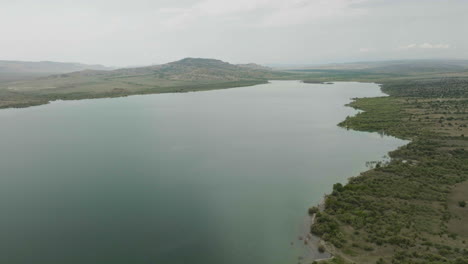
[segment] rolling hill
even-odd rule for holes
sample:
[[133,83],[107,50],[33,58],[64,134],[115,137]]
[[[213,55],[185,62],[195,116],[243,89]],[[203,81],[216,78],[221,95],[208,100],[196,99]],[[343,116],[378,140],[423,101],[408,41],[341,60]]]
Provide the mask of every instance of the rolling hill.
[[194,91],[253,85],[266,82],[270,79],[282,79],[295,74],[276,71],[254,64],[236,65],[214,59],[192,58],[186,58],[181,60],[161,65],[132,68],[125,68],[113,70],[90,69],[66,73],[60,73],[28,80],[24,80],[0,84],[0,107],[22,106],[15,98],[19,96],[22,98],[27,97],[33,100],[38,100],[38,104],[58,99],[76,99],[123,96],[137,94]]
[[125,68],[108,71],[104,70],[86,70],[67,73],[56,74],[31,80],[12,82],[2,87],[13,91],[22,92],[31,92],[44,94],[53,93],[80,93],[84,92],[93,93],[109,93],[117,90],[120,92],[125,91],[131,93],[150,89],[156,92],[166,91],[166,88],[173,87],[194,87],[200,85],[209,85],[223,83],[238,83],[247,82],[251,83],[264,82],[270,78],[275,78],[279,73],[270,70],[240,66],[213,59],[187,58],[181,60],[161,65],[133,68]]

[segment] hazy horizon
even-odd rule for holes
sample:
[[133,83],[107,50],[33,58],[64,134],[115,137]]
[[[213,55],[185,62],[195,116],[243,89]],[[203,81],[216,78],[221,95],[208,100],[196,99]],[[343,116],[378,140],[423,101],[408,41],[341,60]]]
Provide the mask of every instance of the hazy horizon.
[[241,0],[237,1],[211,0],[152,1],[148,0],[97,0],[69,1],[47,0],[39,2],[28,0],[20,0],[13,2],[2,2],[0,13],[2,40],[0,47],[0,60],[75,62],[119,67],[140,66],[166,63],[187,57],[214,58],[233,63],[257,63],[265,65],[312,65],[334,63],[411,59],[468,59],[468,38],[464,33],[464,25],[468,24],[468,17],[463,14],[468,8],[468,1],[456,0],[445,1],[427,0],[404,1],[400,0],[319,0],[315,1],[295,0],[286,2],[278,0]]

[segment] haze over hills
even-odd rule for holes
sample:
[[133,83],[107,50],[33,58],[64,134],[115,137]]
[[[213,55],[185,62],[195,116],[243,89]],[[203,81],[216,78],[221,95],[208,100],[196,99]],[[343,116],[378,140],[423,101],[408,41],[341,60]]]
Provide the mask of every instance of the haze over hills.
[[468,60],[397,60],[393,61],[378,61],[366,62],[344,63],[327,64],[323,65],[315,65],[291,66],[281,69],[285,71],[300,73],[309,75],[303,80],[312,82],[349,80],[358,81],[371,81],[380,82],[390,79],[401,79],[428,78],[463,77],[468,77]]
[[100,65],[93,65],[78,63],[56,62],[46,61],[34,62],[26,61],[22,61],[0,60],[0,82],[8,82],[27,79],[30,79],[53,74],[70,72],[86,70],[86,69],[93,70],[112,70],[113,68]]
[[59,62],[45,61],[36,62],[20,61],[14,61],[0,60],[0,72],[30,72],[59,73],[77,71],[88,69],[93,70],[110,70],[114,68],[99,65],[93,65],[78,63]]
[[316,65],[302,65],[283,67],[278,67],[278,69],[301,70],[350,70],[371,72],[380,73],[387,73],[410,74],[414,72],[420,73],[425,72],[454,72],[463,71],[468,69],[468,60],[396,60],[392,61],[375,61],[365,62],[339,63]]

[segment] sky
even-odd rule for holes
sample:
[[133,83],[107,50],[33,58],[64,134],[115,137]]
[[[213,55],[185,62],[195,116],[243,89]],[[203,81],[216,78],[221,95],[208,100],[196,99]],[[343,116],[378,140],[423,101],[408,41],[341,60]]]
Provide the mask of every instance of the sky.
[[165,63],[187,57],[215,58],[234,63],[287,64],[312,64],[403,59],[468,59],[468,36],[467,32],[468,18],[468,0],[0,0],[0,60],[51,61],[77,62],[113,66],[136,66]]

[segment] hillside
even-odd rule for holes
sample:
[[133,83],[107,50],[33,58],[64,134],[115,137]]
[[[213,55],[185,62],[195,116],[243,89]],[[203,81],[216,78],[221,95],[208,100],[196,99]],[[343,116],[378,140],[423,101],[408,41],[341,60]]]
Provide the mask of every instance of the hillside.
[[240,66],[214,59],[186,58],[181,60],[161,65],[111,70],[92,69],[51,75],[30,80],[25,80],[0,84],[0,107],[22,106],[23,104],[12,98],[27,97],[33,100],[40,100],[41,103],[57,99],[75,99],[122,96],[134,94],[177,92],[194,91],[252,85],[266,82],[270,79],[282,79],[295,74],[275,71],[258,66],[254,67]]

